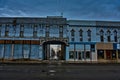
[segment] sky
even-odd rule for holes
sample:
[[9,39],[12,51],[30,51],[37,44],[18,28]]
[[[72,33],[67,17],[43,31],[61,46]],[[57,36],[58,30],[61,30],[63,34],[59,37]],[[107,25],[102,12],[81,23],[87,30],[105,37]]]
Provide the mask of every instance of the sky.
[[55,16],[59,16],[63,15],[63,17],[67,18],[69,20],[99,20],[116,21],[120,21],[120,0],[0,0],[0,17],[38,17]]

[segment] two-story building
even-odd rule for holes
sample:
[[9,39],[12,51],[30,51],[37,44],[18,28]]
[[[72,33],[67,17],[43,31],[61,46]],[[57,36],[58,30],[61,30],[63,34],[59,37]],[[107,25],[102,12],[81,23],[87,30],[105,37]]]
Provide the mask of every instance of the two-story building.
[[63,16],[49,16],[47,17],[0,17],[0,60],[5,60],[3,61],[10,60],[8,61],[15,60],[25,60],[23,59],[32,60],[37,60],[39,61],[44,60],[48,60],[53,59],[67,61],[77,61],[81,62],[88,61],[118,61],[119,63],[120,55],[120,22],[114,21],[97,21],[77,20],[66,20],[68,19],[61,17]]

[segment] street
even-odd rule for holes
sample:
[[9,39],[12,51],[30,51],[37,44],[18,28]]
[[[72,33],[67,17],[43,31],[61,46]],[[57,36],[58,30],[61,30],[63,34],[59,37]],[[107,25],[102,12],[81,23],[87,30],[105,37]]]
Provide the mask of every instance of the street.
[[45,65],[40,64],[34,65],[36,64],[17,64],[19,65],[15,64],[1,64],[0,67],[0,80],[90,80],[88,79],[93,80],[120,80],[120,64],[43,64]]

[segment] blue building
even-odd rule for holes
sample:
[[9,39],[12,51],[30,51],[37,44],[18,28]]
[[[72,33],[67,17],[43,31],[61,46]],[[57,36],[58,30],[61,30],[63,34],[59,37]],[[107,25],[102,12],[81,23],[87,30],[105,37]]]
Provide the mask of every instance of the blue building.
[[63,16],[48,16],[43,18],[35,17],[1,17],[0,20],[0,60],[8,61],[15,60],[27,60],[39,60],[37,61],[45,60],[49,60],[54,59],[66,61],[78,61],[82,62],[87,61],[91,61],[95,62],[102,61],[115,61],[119,62],[120,56],[120,22],[112,21],[100,21],[70,20],[66,20],[68,19],[61,17]]

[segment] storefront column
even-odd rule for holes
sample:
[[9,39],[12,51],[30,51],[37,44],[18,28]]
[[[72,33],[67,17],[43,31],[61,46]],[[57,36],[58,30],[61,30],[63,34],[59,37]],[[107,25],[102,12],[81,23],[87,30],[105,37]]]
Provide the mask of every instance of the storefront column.
[[76,59],[76,44],[74,44],[74,62]]
[[14,57],[14,45],[12,41],[12,45],[11,56],[11,61]]
[[116,50],[116,59],[118,63],[118,50]]
[[4,61],[5,55],[5,41],[4,44],[3,56],[2,60]]
[[43,54],[43,50],[42,52],[43,48],[40,44],[39,46],[39,59],[42,60],[44,59]]
[[86,60],[86,45],[84,43],[84,60]]
[[66,56],[65,54],[66,58],[66,62],[69,58],[69,47],[66,46],[66,54],[65,52]]
[[22,40],[22,57],[24,60],[24,54],[23,49],[24,51],[24,44]]
[[29,54],[29,59],[31,59],[31,40],[30,42],[30,47],[29,45],[30,49]]
[[104,50],[104,58],[106,61],[106,50]]

